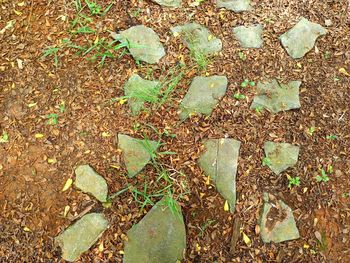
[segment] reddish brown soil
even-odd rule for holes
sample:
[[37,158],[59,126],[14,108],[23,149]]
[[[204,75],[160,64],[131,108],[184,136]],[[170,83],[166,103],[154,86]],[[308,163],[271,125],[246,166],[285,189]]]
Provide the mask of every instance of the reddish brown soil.
[[[176,156],[165,156],[161,161],[186,175],[175,179],[175,191],[178,196],[184,188],[179,186],[182,181],[187,183],[189,192],[180,199],[187,227],[187,248],[185,262],[313,262],[350,262],[350,190],[349,186],[350,160],[350,78],[340,73],[338,68],[344,68],[350,72],[350,25],[348,1],[295,1],[255,1],[254,12],[239,14],[216,9],[213,1],[206,1],[196,8],[187,6],[180,10],[166,10],[148,1],[117,1],[105,18],[95,19],[99,23],[99,36],[109,37],[106,30],[125,29],[134,24],[143,24],[153,28],[160,36],[167,50],[167,55],[159,65],[139,67],[128,54],[121,59],[107,60],[103,68],[99,70],[96,63],[75,55],[73,50],[65,50],[61,55],[59,67],[55,68],[52,58],[41,59],[43,49],[69,36],[67,30],[75,12],[68,0],[57,1],[25,0],[25,6],[18,5],[21,1],[0,0],[0,30],[12,19],[18,20],[13,28],[0,35],[0,132],[9,132],[10,142],[0,144],[0,262],[60,262],[60,250],[54,246],[53,238],[75,218],[88,211],[104,211],[110,222],[110,227],[95,246],[81,257],[80,262],[122,262],[123,243],[127,230],[141,219],[149,206],[141,213],[131,193],[127,192],[115,199],[110,209],[105,209],[94,200],[72,188],[65,192],[60,192],[67,179],[74,176],[73,171],[77,164],[89,163],[105,177],[112,193],[124,188],[129,183],[141,187],[148,181],[154,191],[161,186],[154,182],[156,175],[153,167],[147,167],[142,174],[132,179],[126,179],[120,155],[114,144],[114,136],[119,132],[139,137],[146,133],[151,139],[159,139],[150,128],[133,129],[136,123],[153,125],[162,132],[166,126],[177,135],[175,139],[164,137],[162,150],[175,151]],[[180,124],[177,112],[178,106],[196,72],[190,72],[177,88],[171,99],[160,109],[134,117],[130,116],[127,104],[110,103],[110,99],[123,96],[122,85],[134,71],[145,76],[151,67],[157,77],[163,67],[168,68],[176,64],[181,53],[189,63],[188,51],[168,32],[171,26],[188,22],[190,15],[198,22],[205,25],[223,41],[224,51],[212,61],[207,71],[211,75],[215,74],[226,75],[229,81],[228,93],[208,119],[194,117]],[[219,138],[226,135],[242,141],[237,178],[238,203],[234,215],[223,210],[224,202],[213,187],[208,187],[196,161],[202,150],[201,141],[208,138]],[[269,77],[285,81],[302,79],[301,109],[273,115],[266,112],[259,114],[249,109],[254,90],[243,91],[248,97],[247,101],[236,102],[232,97],[246,78],[257,82]],[[274,194],[293,209],[301,236],[299,240],[278,244],[263,244],[256,228],[264,190]],[[299,61],[292,60],[281,46],[278,37],[295,24],[301,15],[324,26],[325,18],[333,22],[327,35],[318,39],[316,48]],[[288,175],[301,177],[301,186],[289,190],[287,175],[277,176],[261,165],[263,154],[263,144],[266,140],[283,141],[300,145],[301,151],[297,166],[287,171]],[[264,49],[247,51],[247,61],[238,59],[239,44],[233,38],[231,31],[233,26],[256,22],[264,24]],[[238,216],[241,220],[243,232],[253,241],[250,247],[239,237],[235,251],[230,248],[233,223]],[[331,164],[335,168],[327,184],[317,183],[315,179],[321,168]],[[59,115],[58,125],[47,125],[46,115],[57,112],[60,102],[65,101],[66,111]],[[327,246],[320,246],[315,233],[325,235]],[[141,15],[131,19],[127,12],[140,7]],[[200,227],[209,220],[216,220],[201,235]],[[62,217],[66,205],[71,207],[68,218]],[[327,140],[326,135],[337,134],[338,140]],[[306,132],[312,126],[317,128],[312,137]],[[18,68],[17,59],[24,60],[23,69]],[[37,133],[45,134],[43,139],[35,139]],[[109,132],[112,137],[102,137],[102,132]],[[55,164],[48,164],[48,159],[58,160]],[[119,164],[121,169],[110,168]],[[27,107],[31,103],[38,103],[33,107]],[[96,36],[87,36],[93,41]],[[327,51],[330,57],[324,58]]]

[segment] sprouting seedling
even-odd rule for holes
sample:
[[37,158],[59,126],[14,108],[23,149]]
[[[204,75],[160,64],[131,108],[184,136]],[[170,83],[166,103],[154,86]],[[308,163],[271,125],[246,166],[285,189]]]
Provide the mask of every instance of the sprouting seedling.
[[[321,171],[321,175],[319,175],[316,177],[316,181],[319,182],[325,182],[325,183],[329,181],[329,178],[327,174],[326,169],[325,171],[322,167]],[[329,167],[328,166],[327,171],[329,171]],[[333,171],[333,168],[331,168],[332,170],[330,171]],[[329,173],[330,175],[330,172]]]
[[262,165],[265,166],[270,166],[271,164],[271,159],[269,157],[265,157],[262,161]]
[[331,140],[336,140],[338,138],[337,135],[328,135],[327,134],[326,139]]
[[64,113],[65,111],[65,101],[62,100],[59,106],[60,112],[60,113]]
[[313,134],[316,130],[316,128],[315,127],[311,127],[309,128],[308,129],[308,133],[311,137]]
[[294,186],[300,186],[300,177],[292,177],[288,176],[288,188],[292,188]]
[[232,96],[237,100],[241,100],[246,99],[246,96],[244,94],[238,93],[236,93]]
[[58,53],[60,49],[58,46],[51,46],[47,47],[43,52],[43,56],[41,57],[46,57],[53,56],[54,60],[54,63],[55,67],[58,67],[59,62],[59,58]]
[[263,109],[263,107],[261,106],[259,106],[255,108],[255,110],[257,114],[261,114]]
[[241,83],[241,87],[244,88],[249,86],[254,87],[255,86],[255,82],[254,81],[250,81],[247,79],[246,79]]
[[244,55],[244,51],[243,53],[242,51],[238,53],[239,58],[243,61],[246,61],[247,58],[245,54]]
[[0,143],[5,143],[9,142],[9,136],[7,132],[3,131],[2,136],[0,136]]
[[52,114],[47,115],[47,120],[48,118],[47,124],[50,125],[56,125],[58,122],[58,114],[50,113]]

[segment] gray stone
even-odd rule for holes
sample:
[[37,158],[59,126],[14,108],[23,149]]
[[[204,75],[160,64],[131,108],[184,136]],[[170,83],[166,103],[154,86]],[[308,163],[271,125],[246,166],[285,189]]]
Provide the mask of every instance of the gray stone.
[[263,27],[260,25],[255,25],[251,26],[247,26],[249,27],[241,26],[236,27],[232,30],[235,36],[240,43],[242,47],[247,48],[260,48],[263,44],[262,34],[263,32]]
[[143,263],[172,263],[179,262],[183,257],[186,247],[186,232],[181,209],[175,200],[170,200],[176,203],[172,205],[172,210],[168,205],[169,201],[169,197],[165,197],[154,206],[139,223],[133,226],[127,233],[128,241],[126,242],[124,251],[125,253],[123,261],[125,263],[134,263],[138,262]]
[[176,8],[181,7],[182,3],[182,0],[151,0],[154,2],[162,6]]
[[79,165],[75,170],[76,177],[75,184],[76,187],[85,193],[88,193],[92,195],[98,200],[101,202],[106,202],[107,200],[108,191],[108,187],[105,179],[97,173],[88,165]]
[[233,139],[211,139],[204,143],[206,150],[203,154],[199,159],[199,165],[206,175],[210,177],[213,181],[218,191],[227,201],[229,205],[231,212],[234,212],[235,208],[236,200],[236,176],[240,145],[240,142]]
[[158,87],[159,83],[158,81],[154,81],[146,80],[142,78],[138,75],[134,73],[124,85],[125,96],[128,98],[128,103],[130,106],[133,115],[137,115],[143,108],[145,102],[153,103],[157,101],[159,95],[157,87]]
[[327,30],[320,25],[309,21],[306,18],[302,17],[298,23],[291,29],[279,37],[282,43],[282,44],[287,51],[290,56],[295,59],[301,58],[314,47],[317,37],[327,34]]
[[90,249],[91,246],[95,244],[98,239],[107,228],[108,226],[108,222],[105,218],[103,214],[91,213],[84,216],[58,236],[57,236],[55,240],[62,249],[62,259],[72,262],[78,259],[81,254]]
[[185,44],[190,50],[194,51],[199,52],[205,55],[212,55],[222,50],[222,44],[221,40],[213,36],[211,32],[205,27],[199,24],[195,23],[189,23],[184,25],[170,28],[174,35],[179,34],[181,38]]
[[272,171],[277,175],[281,173],[287,169],[293,166],[297,163],[299,154],[299,147],[288,143],[265,142],[264,147],[265,155],[267,159],[267,164]]
[[272,195],[273,200],[269,200],[269,195],[266,193],[264,193],[264,203],[262,212],[260,220],[260,227],[261,231],[260,234],[262,239],[264,243],[268,243],[272,242],[277,243],[285,241],[297,239],[300,237],[291,208],[284,203],[284,202],[280,200],[276,200]]
[[251,109],[261,108],[265,108],[273,113],[277,113],[283,111],[300,108],[299,89],[302,81],[292,81],[287,84],[282,84],[275,80],[259,83],[258,82],[257,89],[257,94],[254,98],[253,102],[251,105]]
[[188,91],[180,105],[180,119],[185,120],[189,116],[193,114],[203,114],[209,116],[214,108],[217,104],[220,99],[225,95],[228,83],[226,76],[212,76],[210,77],[195,77],[192,82]]
[[249,11],[252,9],[250,5],[251,0],[217,0],[217,6],[220,8],[225,8],[232,11],[237,12]]
[[131,54],[135,60],[145,61],[144,62],[152,64],[158,63],[161,58],[165,55],[165,51],[163,45],[162,45],[158,36],[154,31],[154,30],[143,25],[138,25],[130,28],[124,31],[120,32],[120,34],[112,34],[112,37],[123,43],[128,43],[128,47]]
[[133,138],[127,135],[118,134],[118,148],[122,150],[123,154],[124,161],[128,173],[128,177],[131,178],[138,174],[143,168],[151,159],[151,153],[155,153],[159,145],[158,142],[147,140],[142,140]]

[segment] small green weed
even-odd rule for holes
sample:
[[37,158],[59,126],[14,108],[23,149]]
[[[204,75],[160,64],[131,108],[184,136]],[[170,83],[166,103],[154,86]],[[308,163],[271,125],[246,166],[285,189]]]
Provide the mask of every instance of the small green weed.
[[271,161],[269,157],[265,157],[262,161],[262,165],[265,167],[266,166],[270,166],[271,165]]
[[242,52],[238,52],[238,54],[239,58],[243,61],[246,61],[247,58],[245,54],[243,53],[245,52],[240,51]]
[[85,2],[90,12],[90,14],[94,16],[95,15],[102,16],[106,15],[106,14],[110,9],[113,6],[114,2],[110,3],[106,8],[104,11],[103,9],[100,5],[93,1],[85,0]]
[[207,228],[211,226],[216,223],[216,220],[207,219],[200,227],[198,227],[200,231],[200,237],[203,237]]
[[48,114],[46,118],[48,119],[47,124],[50,125],[56,125],[58,122],[58,116],[59,118],[58,114],[52,113],[50,114]]
[[60,51],[60,47],[56,46],[49,46],[44,49],[42,57],[44,58],[47,57],[53,57],[55,67],[58,67],[59,63],[59,57],[58,52]]
[[311,137],[313,134],[316,130],[316,128],[315,127],[311,127],[308,129],[308,133]]
[[300,186],[300,177],[292,177],[288,176],[288,188],[292,188],[294,186]]
[[332,165],[328,165],[326,170],[322,168],[321,171],[321,175],[319,175],[316,177],[316,181],[318,182],[322,182],[326,183],[330,180],[329,178],[329,174],[330,176],[333,172],[333,168]]
[[2,135],[0,137],[0,143],[8,143],[9,141],[9,136],[7,132],[3,131]]
[[328,135],[327,134],[326,139],[331,140],[335,140],[339,137],[336,135]]
[[244,94],[238,93],[236,93],[232,96],[237,100],[241,100],[246,99],[246,96]]
[[255,82],[254,81],[250,81],[247,79],[246,79],[241,83],[241,87],[244,88],[249,87],[247,86],[254,87],[255,86]]

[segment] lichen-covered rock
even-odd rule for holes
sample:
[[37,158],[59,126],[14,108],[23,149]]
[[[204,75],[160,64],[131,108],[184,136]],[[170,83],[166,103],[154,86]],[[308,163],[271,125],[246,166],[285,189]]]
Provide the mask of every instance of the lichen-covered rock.
[[108,226],[108,222],[105,218],[103,214],[91,213],[84,216],[79,220],[69,227],[62,233],[58,236],[57,236],[55,240],[62,249],[62,259],[72,262],[78,259],[81,254],[89,249],[98,239],[107,228]]
[[151,159],[151,154],[155,153],[159,145],[158,142],[147,140],[142,140],[133,138],[127,135],[118,134],[118,148],[122,150],[125,165],[128,173],[128,177],[133,177],[139,173],[143,168]]
[[298,23],[291,29],[279,37],[282,43],[282,44],[287,51],[290,56],[295,59],[301,58],[314,47],[317,37],[327,34],[327,30],[320,25],[309,21],[306,18],[302,17]]
[[181,7],[182,3],[182,0],[151,0],[154,2],[162,6],[176,8]]
[[237,12],[249,11],[252,9],[250,4],[251,2],[251,0],[217,0],[217,7],[221,8],[225,8],[232,11]]
[[232,30],[235,36],[240,43],[242,47],[247,48],[260,48],[263,44],[262,34],[263,32],[263,27],[260,25],[255,25],[251,26],[247,26],[249,27],[241,26],[236,27]]
[[181,209],[177,202],[171,199],[171,202],[176,202],[169,207],[169,197],[165,197],[154,206],[139,223],[133,226],[127,233],[128,240],[125,245],[123,263],[173,263],[180,262],[186,249],[186,232]]
[[226,76],[212,76],[210,77],[195,77],[192,82],[188,91],[180,105],[180,119],[185,120],[189,116],[193,114],[205,115],[209,116],[216,105],[221,98],[225,95],[228,83]]
[[189,23],[184,25],[170,28],[174,35],[179,35],[185,44],[190,50],[201,53],[205,55],[212,55],[222,50],[222,44],[221,40],[213,36],[213,34],[205,27],[199,24],[195,23]]
[[142,78],[137,74],[133,74],[125,84],[124,87],[125,96],[128,98],[128,103],[130,106],[133,115],[137,115],[143,108],[146,101],[152,103],[157,101],[159,95],[157,87],[158,87],[159,83],[158,81],[154,81],[146,80]]
[[273,113],[277,113],[283,111],[300,108],[299,89],[302,81],[292,81],[287,84],[283,84],[274,79],[275,80],[264,82],[259,82],[257,86],[257,93],[251,105],[251,109],[262,108],[267,109]]
[[165,55],[165,50],[159,39],[158,35],[154,31],[154,30],[143,25],[138,25],[130,28],[117,34],[112,34],[112,37],[121,42],[126,43],[129,50],[134,59],[139,61],[143,61],[147,63],[153,64],[158,63],[161,58]]
[[288,143],[265,142],[264,147],[265,154],[266,158],[266,165],[277,175],[281,173],[287,169],[294,166],[297,163],[299,154],[299,147]]
[[106,202],[107,200],[108,191],[108,187],[105,179],[97,173],[88,165],[79,165],[75,170],[76,177],[75,184],[76,187],[85,193],[88,193],[92,195],[98,200],[101,202]]
[[235,208],[236,200],[236,176],[240,145],[240,142],[233,139],[226,139],[213,139],[209,140],[204,143],[206,150],[199,159],[199,165],[206,175],[210,177],[214,183],[218,191],[227,201],[229,205],[231,212],[234,212]]
[[[273,242],[277,243],[285,241],[297,239],[300,237],[291,208],[284,203],[284,202],[280,200],[276,200],[274,196],[264,193],[264,202],[263,209],[261,214],[260,223],[260,234],[262,239],[264,243],[268,243]],[[273,198],[271,201],[269,198],[269,196]]]

